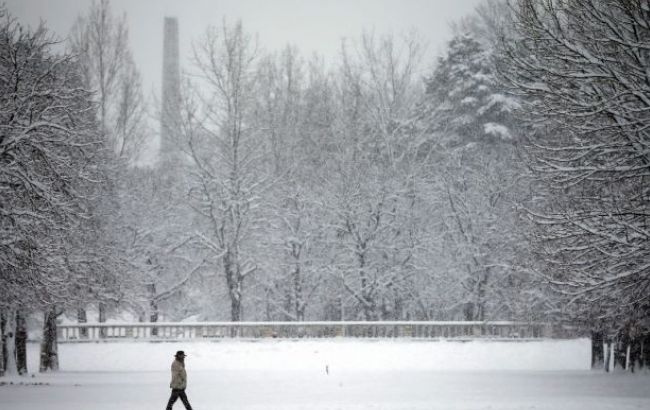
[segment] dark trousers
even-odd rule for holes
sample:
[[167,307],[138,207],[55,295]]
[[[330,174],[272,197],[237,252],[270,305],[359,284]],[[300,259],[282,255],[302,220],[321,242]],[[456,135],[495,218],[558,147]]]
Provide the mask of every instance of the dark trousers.
[[186,410],[192,410],[192,408],[188,400],[184,389],[172,389],[170,398],[167,405],[166,410],[171,410],[173,405],[179,397],[184,405]]

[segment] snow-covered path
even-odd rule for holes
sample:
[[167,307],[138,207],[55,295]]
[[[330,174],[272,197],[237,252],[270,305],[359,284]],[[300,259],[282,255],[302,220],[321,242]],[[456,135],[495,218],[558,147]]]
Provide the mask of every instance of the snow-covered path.
[[[160,410],[164,408],[169,392],[169,366],[173,352],[181,348],[188,352],[187,365],[189,382],[188,395],[195,410],[270,410],[314,409],[318,410],[495,409],[603,410],[650,409],[650,375],[608,374],[585,370],[495,369],[496,364],[487,354],[496,355],[501,350],[510,351],[513,363],[517,361],[517,354],[530,368],[534,350],[544,351],[541,345],[468,343],[368,342],[286,341],[280,342],[164,343],[61,345],[62,365],[68,371],[11,380],[26,383],[47,383],[43,385],[0,385],[0,408],[10,410]],[[569,343],[557,356],[567,364],[583,349]],[[452,361],[445,361],[444,357],[457,361],[458,370],[451,369]],[[456,360],[477,362],[473,367]],[[581,357],[573,360],[573,367],[585,359]],[[183,409],[179,401],[174,409]],[[30,352],[30,360],[35,353],[35,349]]]
[[[650,376],[608,375],[590,371],[574,372],[498,371],[417,371],[369,372],[319,373],[276,371],[249,372],[228,370],[224,371],[190,371],[190,385],[187,392],[195,410],[285,409],[371,409],[375,410],[438,409],[492,409],[605,410],[650,409]],[[55,376],[39,376],[28,381],[52,383],[44,386],[0,386],[0,408],[10,410],[163,410],[169,393],[167,372],[131,372],[83,373],[65,372]],[[183,409],[179,401],[174,408]]]

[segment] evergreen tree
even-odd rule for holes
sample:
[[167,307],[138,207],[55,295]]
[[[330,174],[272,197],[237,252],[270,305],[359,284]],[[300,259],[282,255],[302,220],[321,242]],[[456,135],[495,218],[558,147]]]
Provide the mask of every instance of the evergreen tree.
[[434,247],[444,261],[441,276],[450,276],[456,280],[444,280],[457,290],[448,294],[461,301],[447,301],[453,317],[468,320],[483,320],[508,317],[512,318],[533,312],[523,290],[528,279],[522,276],[525,251],[523,228],[518,219],[516,204],[526,193],[519,177],[525,169],[516,153],[517,143],[515,121],[511,112],[518,104],[514,98],[506,95],[495,74],[493,51],[475,39],[471,33],[464,32],[454,36],[430,77],[426,81],[426,98],[422,108],[422,126],[430,131],[431,161],[431,182],[437,192],[431,199],[436,205],[434,215],[441,227],[435,240],[439,245]]
[[449,43],[445,55],[440,57],[433,73],[426,81],[427,102],[431,121],[435,122],[436,129],[447,134],[443,137],[446,144],[456,145],[468,142],[485,140],[491,138],[495,140],[510,140],[512,137],[508,122],[508,115],[517,105],[516,101],[503,93],[496,81],[494,63],[491,52],[487,50],[469,33],[457,34]]

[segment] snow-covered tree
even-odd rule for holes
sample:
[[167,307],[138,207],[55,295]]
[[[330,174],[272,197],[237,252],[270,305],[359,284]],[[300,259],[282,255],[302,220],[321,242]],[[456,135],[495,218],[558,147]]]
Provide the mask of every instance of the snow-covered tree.
[[196,308],[185,293],[195,274],[202,266],[201,255],[193,253],[193,243],[191,239],[191,230],[193,226],[186,216],[191,210],[180,205],[183,199],[181,192],[174,192],[174,197],[170,198],[165,172],[158,168],[146,168],[132,167],[123,172],[126,177],[122,184],[120,217],[123,228],[123,257],[125,261],[125,270],[131,273],[123,278],[124,297],[121,301],[122,307],[134,311],[142,321],[156,322],[163,316],[172,319],[180,319],[187,316],[186,312],[173,306],[183,305],[190,311]]
[[524,104],[521,111],[531,128],[528,152],[538,184],[538,196],[529,206],[528,216],[536,225],[534,250],[544,264],[539,270],[565,298],[562,311],[574,320],[583,320],[592,327],[638,335],[649,330],[650,300],[648,290],[650,282],[648,215],[649,207],[648,107],[650,103],[648,51],[650,47],[650,10],[646,1],[584,0],[539,2],[523,0],[513,4],[516,21],[515,37],[504,42],[502,72],[512,91],[521,96]]
[[138,160],[146,135],[144,120],[145,102],[142,94],[140,74],[132,58],[128,42],[128,31],[126,14],[118,18],[113,15],[109,0],[101,0],[97,2],[93,1],[87,13],[79,16],[74,24],[70,37],[70,51],[76,55],[81,66],[85,85],[94,91],[95,100],[98,105],[98,119],[106,139],[118,157],[132,164]]
[[259,127],[265,136],[269,154],[266,160],[274,176],[274,183],[264,196],[266,218],[269,222],[266,232],[260,236],[260,248],[265,252],[260,271],[265,273],[255,278],[265,292],[255,296],[267,305],[264,318],[304,321],[314,296],[323,279],[321,256],[325,253],[322,242],[322,208],[319,204],[311,184],[318,172],[319,163],[308,160],[316,147],[312,138],[318,125],[311,122],[307,110],[316,110],[307,94],[309,90],[321,86],[314,78],[310,78],[315,72],[306,73],[305,64],[295,48],[287,47],[277,55],[269,55],[262,59],[258,67],[260,79],[258,86],[257,115]]
[[419,172],[413,161],[417,152],[417,136],[411,133],[414,110],[421,92],[420,83],[415,79],[422,50],[419,43],[413,36],[397,39],[391,37],[379,38],[366,33],[352,52],[344,42],[340,70],[336,75],[335,115],[331,148],[325,153],[321,186],[326,187],[325,204],[328,215],[326,225],[329,232],[329,245],[334,251],[330,268],[331,274],[343,292],[338,298],[352,302],[346,318],[360,317],[369,320],[401,318],[402,293],[400,288],[412,275],[412,259],[414,246],[410,223],[414,204],[412,180]]
[[421,126],[430,133],[431,161],[430,182],[436,193],[430,199],[436,205],[434,213],[439,229],[433,249],[445,263],[439,265],[446,276],[451,276],[456,281],[447,280],[455,289],[451,292],[456,300],[443,303],[451,317],[472,320],[514,317],[531,312],[531,305],[523,300],[528,279],[526,272],[524,225],[518,220],[517,203],[528,194],[521,178],[525,168],[517,153],[518,140],[516,122],[512,111],[519,106],[514,96],[508,95],[496,76],[494,45],[486,41],[479,42],[467,28],[493,30],[478,20],[460,27],[461,31],[452,38],[444,55],[440,57],[432,74],[426,79],[427,87],[426,99],[421,106],[422,118]]
[[507,122],[507,116],[516,106],[516,102],[511,96],[506,96],[497,83],[492,53],[478,42],[471,33],[463,33],[455,36],[449,43],[444,57],[439,58],[432,76],[427,79],[427,94],[431,99],[427,102],[433,105],[431,114],[438,130],[443,130],[448,135],[446,143],[457,146],[472,141],[483,141],[489,139],[506,141],[513,138]]
[[[110,241],[110,246],[115,249],[105,249],[105,255],[111,254],[120,257],[113,260],[103,259],[111,270],[125,272],[122,281],[127,289],[137,288],[135,278],[137,271],[129,270],[139,261],[123,258],[132,254],[133,245],[126,240],[131,227],[124,224],[127,219],[133,224],[138,222],[128,217],[134,203],[127,190],[129,169],[138,161],[148,132],[145,121],[145,102],[142,92],[140,75],[133,61],[129,47],[126,15],[119,18],[114,17],[109,0],[91,3],[88,12],[77,17],[70,35],[69,49],[76,57],[85,87],[93,92],[93,100],[96,104],[102,140],[112,151],[113,156],[108,184],[110,188],[102,202],[103,223],[98,227]],[[93,300],[89,298],[88,303],[98,303],[99,321],[104,322],[107,317],[107,303],[114,306],[119,300]],[[85,305],[80,304],[77,315],[80,322],[87,321]]]
[[210,268],[217,272],[225,281],[230,302],[231,321],[241,321],[243,316],[242,303],[246,278],[258,268],[258,262],[254,245],[256,231],[260,225],[261,199],[270,179],[269,174],[262,168],[265,144],[253,118],[258,77],[256,64],[258,56],[256,42],[244,30],[240,22],[230,27],[225,23],[220,27],[210,27],[195,50],[195,61],[200,77],[201,87],[195,105],[189,110],[187,104],[183,118],[183,135],[191,160],[191,185],[190,200],[200,226],[196,235],[199,244],[209,255]]
[[[2,119],[0,138],[0,194],[1,202],[0,261],[2,272],[0,276],[0,308],[5,323],[4,334],[21,334],[25,314],[37,308],[45,311],[46,318],[41,356],[41,369],[56,369],[58,365],[56,354],[56,317],[64,306],[70,306],[83,297],[83,289],[91,288],[103,294],[107,294],[112,277],[96,256],[105,244],[95,225],[102,217],[97,211],[105,177],[108,155],[98,135],[90,93],[84,87],[78,68],[72,56],[55,54],[52,49],[55,42],[43,25],[32,31],[21,26],[1,8],[0,39],[0,115]],[[16,338],[17,357],[21,360],[24,338]],[[13,366],[14,348],[8,339],[9,364]],[[10,366],[7,371],[17,371]]]

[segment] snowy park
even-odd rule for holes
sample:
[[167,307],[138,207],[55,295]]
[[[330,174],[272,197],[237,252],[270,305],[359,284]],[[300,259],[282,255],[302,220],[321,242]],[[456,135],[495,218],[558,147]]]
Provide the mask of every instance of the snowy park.
[[0,410],[173,410],[285,410],[650,410],[650,0],[0,0]]
[[[187,394],[194,409],[242,410],[247,409],[388,410],[477,409],[621,410],[650,408],[650,374],[611,374],[590,370],[590,343],[587,339],[519,342],[476,341],[462,342],[387,340],[278,340],[171,343],[125,342],[101,343],[67,343],[60,346],[61,372],[3,379],[0,394],[3,409],[22,410],[76,410],[89,409],[162,410],[169,395],[169,366],[177,349],[185,349],[188,378]],[[38,346],[29,344],[30,363],[37,363]],[[182,408],[180,401],[174,408]]]

